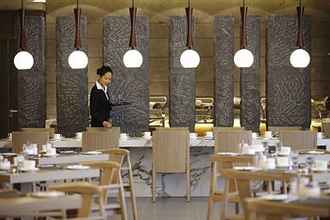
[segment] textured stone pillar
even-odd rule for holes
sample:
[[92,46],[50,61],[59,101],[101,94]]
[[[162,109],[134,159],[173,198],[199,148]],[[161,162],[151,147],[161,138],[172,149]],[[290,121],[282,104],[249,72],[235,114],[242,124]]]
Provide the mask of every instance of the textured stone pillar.
[[31,70],[21,70],[17,72],[17,77],[18,97],[17,101],[18,111],[18,127],[44,127],[46,118],[46,101],[47,97],[46,84],[46,72],[45,51],[46,47],[45,45],[46,39],[45,20],[45,16],[41,15],[28,15],[25,20],[25,26],[27,41],[27,50],[34,56],[34,64]]
[[[296,49],[297,27],[297,18],[294,16],[272,16],[268,18],[267,47],[267,120],[268,126],[300,126],[304,128],[309,128],[311,120],[311,102],[310,77],[311,67],[309,67],[302,69],[292,67],[289,60],[291,53]],[[311,18],[305,15],[304,20],[304,28],[303,33],[305,44],[305,48],[311,55]]]
[[215,43],[215,100],[214,117],[215,115],[214,124],[215,126],[232,127],[234,122],[234,87],[233,70],[234,66],[233,62],[234,46],[234,17],[228,16],[217,16],[214,21]]
[[[184,17],[174,16],[176,17],[170,17],[169,55],[170,68],[169,85],[169,91],[170,109],[169,107],[170,125],[172,127],[189,127],[190,131],[194,131],[195,119],[195,108],[196,86],[196,73],[195,69],[186,69],[181,66],[180,59],[181,54],[186,48],[186,35],[187,29],[186,18]],[[194,30],[195,23],[194,21],[192,29]]]
[[120,126],[122,132],[129,133],[133,135],[144,131],[148,131],[149,127],[149,22],[147,17],[142,16],[138,16],[136,20],[137,49],[140,51],[143,56],[143,65],[139,68],[125,68],[123,61],[123,57],[125,53],[129,48],[130,24],[129,17],[123,16],[109,16],[104,19],[104,63],[112,68],[113,72],[113,79],[109,87],[110,98],[112,103],[116,103],[124,101],[130,102],[130,105],[113,107],[111,115],[114,126]]
[[[58,131],[62,134],[69,137],[74,135],[77,132],[83,131],[88,125],[88,87],[87,68],[83,69],[71,69],[68,63],[68,57],[74,49],[75,23],[73,16],[68,16],[64,17],[57,17],[56,24],[56,41],[57,51],[56,55],[57,61],[56,66],[57,78],[56,76],[57,114],[57,121]],[[87,54],[87,17],[81,17],[80,27],[82,48]]]
[[249,68],[240,68],[240,94],[241,98],[240,119],[241,126],[248,130],[251,130],[255,132],[259,132],[260,116],[260,93],[259,89],[260,73],[260,25],[260,17],[254,16],[248,16],[246,25],[247,41],[247,48],[253,53],[254,57],[254,61],[253,65]]

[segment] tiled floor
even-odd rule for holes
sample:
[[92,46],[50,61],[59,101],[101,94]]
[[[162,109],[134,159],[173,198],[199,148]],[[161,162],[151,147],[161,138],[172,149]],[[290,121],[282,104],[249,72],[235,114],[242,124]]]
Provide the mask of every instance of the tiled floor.
[[[151,198],[138,198],[137,202],[138,204],[139,220],[206,220],[207,216],[207,198],[193,198],[191,202],[186,202],[185,198],[168,198],[158,199],[155,204],[151,200]],[[215,205],[213,217],[214,220],[219,220],[219,205]],[[132,214],[130,208],[128,210],[129,220],[132,220]],[[121,218],[117,217],[116,216],[116,220]],[[130,206],[129,201],[127,201],[129,206]]]

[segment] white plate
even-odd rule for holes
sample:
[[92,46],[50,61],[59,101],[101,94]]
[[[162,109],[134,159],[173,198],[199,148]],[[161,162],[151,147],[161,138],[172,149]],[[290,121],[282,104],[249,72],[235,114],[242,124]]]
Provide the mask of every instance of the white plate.
[[226,155],[230,156],[234,156],[238,154],[237,153],[231,152],[219,152],[216,154],[221,155],[225,155],[226,157]]
[[243,171],[253,171],[260,170],[260,168],[252,166],[237,166],[233,167],[234,170]]
[[67,169],[74,170],[85,170],[91,168],[89,166],[79,165],[70,165],[66,167]]
[[65,154],[63,155],[68,154],[76,154],[76,152],[74,151],[61,151],[60,154]]
[[329,170],[330,169],[323,170],[325,169],[316,168],[312,168],[310,169],[314,172],[328,172]]
[[286,200],[288,199],[288,195],[286,194],[270,194],[268,195],[263,196],[260,198],[267,200],[281,201]]
[[89,151],[87,152],[83,152],[80,154],[87,155],[99,155],[103,153],[99,151]]
[[55,157],[60,155],[58,154],[43,154],[43,156],[48,157]]
[[323,154],[326,152],[322,151],[317,151],[311,150],[313,151],[307,151],[306,154]]
[[44,192],[34,192],[30,194],[29,195],[33,197],[43,198],[54,197],[64,196],[65,194],[64,192],[54,191],[46,191]]
[[0,155],[7,156],[16,156],[18,154],[14,153],[3,153]]
[[29,168],[22,168],[19,170],[23,172],[28,172],[37,171],[40,169],[38,168],[31,168],[33,169]]

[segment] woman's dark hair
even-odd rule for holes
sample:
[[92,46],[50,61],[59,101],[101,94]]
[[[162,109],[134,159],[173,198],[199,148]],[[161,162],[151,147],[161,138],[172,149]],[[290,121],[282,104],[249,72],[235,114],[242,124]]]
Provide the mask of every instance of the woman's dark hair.
[[97,69],[97,75],[101,76],[101,77],[105,75],[106,73],[111,72],[109,73],[113,74],[112,70],[110,66],[107,66],[103,65],[103,66]]

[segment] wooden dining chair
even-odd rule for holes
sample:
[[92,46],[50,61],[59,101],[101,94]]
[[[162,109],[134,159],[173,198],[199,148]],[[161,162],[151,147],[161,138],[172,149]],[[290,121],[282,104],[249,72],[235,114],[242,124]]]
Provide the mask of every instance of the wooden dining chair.
[[130,157],[130,153],[128,150],[124,149],[116,148],[111,148],[113,149],[102,150],[102,152],[108,154],[111,161],[115,161],[121,165],[121,171],[127,171],[128,175],[128,181],[127,183],[123,183],[124,189],[126,191],[130,193],[130,197],[132,205],[132,209],[133,217],[134,220],[138,220],[138,216],[136,199],[134,187],[134,183],[132,167]]
[[280,131],[279,135],[281,144],[283,145],[291,147],[293,151],[301,150],[312,149],[316,148],[317,144],[317,133],[313,131],[305,130],[298,131],[290,130],[283,130],[285,131]]
[[91,129],[91,128],[85,132],[83,132],[82,139],[82,150],[85,151],[97,150],[118,147],[119,143],[120,132],[120,128],[118,127],[114,127],[110,129],[95,128]]
[[13,152],[18,153],[22,153],[23,149],[23,144],[31,143],[34,144],[38,144],[39,149],[43,144],[47,144],[49,140],[49,132],[45,131],[14,131],[16,132],[12,132],[12,146]]
[[222,175],[226,178],[235,179],[236,181],[239,196],[241,207],[243,207],[245,218],[247,218],[246,214],[248,213],[246,205],[245,200],[254,196],[253,191],[251,187],[251,182],[254,181],[266,181],[264,182],[279,181],[284,183],[283,189],[285,193],[287,193],[286,189],[288,184],[296,177],[296,173],[288,172],[281,170],[275,170],[271,171],[267,170],[249,171],[241,171],[233,169],[222,169]]
[[245,128],[241,127],[215,127],[214,130],[215,131],[217,132],[222,131],[245,131]]
[[239,153],[240,149],[239,150],[239,145],[243,142],[250,145],[252,144],[252,131],[242,130],[243,129],[231,130],[223,130],[220,128],[215,127],[214,129],[215,145],[215,149],[214,153],[221,152],[232,152]]
[[271,201],[265,200],[261,198],[250,198],[245,200],[246,205],[247,209],[246,220],[254,219],[257,220],[283,220],[291,217],[292,218],[305,218],[307,217],[313,219],[313,218],[330,216],[330,211],[329,207],[312,206],[304,205],[300,205],[296,203],[291,203],[275,201]]
[[[235,164],[246,165],[251,165],[255,164],[255,156],[251,155],[225,155],[215,154],[211,156],[210,161],[211,161],[210,190],[208,201],[208,208],[207,219],[210,220],[212,219],[212,215],[214,203],[218,202],[223,204],[220,211],[220,219],[230,219],[236,216],[230,216],[232,217],[227,216],[227,211],[228,203],[232,203],[239,204],[239,198],[236,186],[234,179],[224,178],[221,172],[224,169],[234,168]],[[222,177],[224,181],[224,189],[218,189],[218,179]]]
[[286,130],[293,131],[297,131],[302,130],[302,127],[292,126],[269,126],[268,129],[268,131],[273,131],[271,132],[275,133],[273,132],[278,133],[282,131],[288,131]]
[[55,130],[54,128],[22,128],[19,130],[23,131],[32,132],[49,132],[49,136],[50,138],[54,138]]
[[[104,190],[97,185],[91,183],[85,182],[72,182],[74,183],[69,183],[54,185],[49,187],[49,190],[62,191],[60,192],[71,193],[75,193],[80,194],[82,199],[82,203],[81,207],[78,211],[77,218],[75,219],[104,219],[106,218],[106,214],[104,202],[101,196],[100,196],[103,191]],[[94,196],[98,194],[98,203],[99,217],[92,217],[92,209],[94,202]],[[66,212],[62,212],[62,219],[67,219]],[[40,213],[44,216],[50,216],[49,212],[45,213]],[[53,212],[52,215],[54,215]]]
[[156,199],[156,173],[186,173],[186,189],[187,201],[190,201],[191,196],[190,169],[190,143],[189,132],[188,128],[159,128],[153,132],[152,141],[152,199],[154,203]]
[[[81,164],[87,165],[94,169],[99,169],[101,174],[99,180],[98,184],[101,189],[101,193],[100,195],[102,199],[104,206],[103,204],[105,210],[110,210],[108,209],[114,210],[121,215],[121,220],[127,220],[127,210],[125,198],[125,193],[122,179],[121,174],[121,169],[120,171],[121,166],[119,163],[111,161],[86,161]],[[119,204],[108,204],[108,197],[109,193],[114,190],[118,191],[118,196]]]

